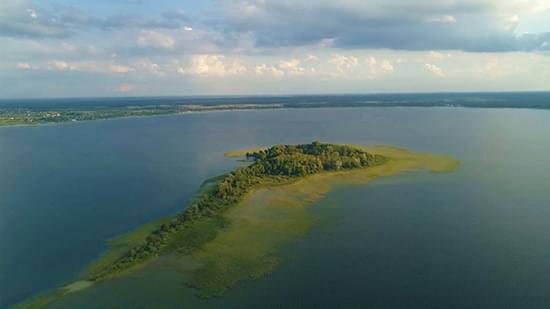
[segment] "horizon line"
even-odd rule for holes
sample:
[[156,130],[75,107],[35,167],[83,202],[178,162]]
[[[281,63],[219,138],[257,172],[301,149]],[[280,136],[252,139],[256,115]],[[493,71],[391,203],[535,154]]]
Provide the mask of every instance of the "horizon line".
[[147,95],[95,96],[62,96],[40,97],[0,97],[0,101],[4,101],[13,100],[17,101],[38,100],[64,100],[77,99],[81,100],[106,99],[132,99],[153,98],[157,99],[164,98],[187,98],[191,99],[196,98],[214,99],[227,98],[236,98],[271,97],[275,98],[280,97],[311,97],[330,96],[334,97],[343,96],[364,96],[387,95],[426,95],[449,94],[505,94],[550,93],[550,90],[497,90],[479,91],[465,90],[463,91],[428,91],[378,92],[368,92],[356,93],[352,92],[346,93],[297,93],[275,94],[216,94],[210,95],[206,94],[192,95]]

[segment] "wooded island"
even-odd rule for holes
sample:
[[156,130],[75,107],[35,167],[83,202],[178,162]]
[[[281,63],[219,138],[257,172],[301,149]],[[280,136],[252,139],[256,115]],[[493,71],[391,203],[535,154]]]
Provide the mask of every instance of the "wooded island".
[[369,153],[353,147],[344,145],[322,144],[316,141],[310,144],[292,145],[277,145],[267,149],[245,154],[252,164],[238,169],[226,175],[216,178],[213,184],[200,193],[190,207],[186,209],[167,223],[163,223],[146,238],[144,243],[133,248],[114,262],[95,273],[90,274],[88,280],[97,281],[111,277],[158,256],[175,250],[180,253],[189,253],[215,237],[218,229],[222,228],[228,224],[227,220],[221,215],[223,211],[240,202],[246,193],[257,186],[283,184],[308,175],[329,171],[348,170],[358,168],[363,168],[383,164],[387,158],[383,156]]

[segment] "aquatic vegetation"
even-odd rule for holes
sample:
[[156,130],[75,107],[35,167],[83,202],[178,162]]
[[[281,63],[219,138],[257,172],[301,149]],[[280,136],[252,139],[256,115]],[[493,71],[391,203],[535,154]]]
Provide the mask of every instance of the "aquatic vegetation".
[[[382,164],[387,160],[382,155],[372,154],[354,147],[314,142],[310,144],[298,145],[277,145],[265,150],[245,154],[247,158],[253,160],[250,165],[238,169],[218,179],[217,185],[204,189],[191,206],[168,222],[162,224],[148,235],[143,243],[130,249],[117,259],[100,270],[90,274],[87,279],[91,281],[100,281],[124,272],[136,266],[144,263],[164,253],[174,250],[181,252],[192,252],[206,242],[216,233],[216,229],[225,227],[226,223],[222,213],[229,208],[238,204],[249,191],[258,186],[286,183],[308,175],[324,172],[370,167]],[[201,232],[194,231],[198,228]],[[203,226],[209,227],[203,230]]]
[[362,146],[349,146],[374,154],[383,156],[387,159],[384,164],[359,169],[335,171],[311,175],[305,178],[300,178],[290,183],[274,186],[264,186],[247,194],[241,203],[227,211],[225,215],[230,224],[218,233],[216,237],[190,255],[202,267],[192,272],[188,284],[198,289],[199,295],[204,297],[219,296],[228,288],[240,281],[254,279],[273,271],[282,260],[276,253],[284,246],[304,236],[319,219],[307,206],[321,198],[336,185],[365,184],[376,178],[396,175],[408,171],[423,170],[436,173],[449,172],[459,167],[459,162],[447,156],[417,153],[398,148],[385,146],[366,147]]
[[82,281],[76,282],[30,303],[41,306],[96,283],[117,276],[124,275],[145,267],[158,256],[164,255],[190,265],[189,267],[179,267],[178,271],[187,285],[197,290],[197,294],[202,297],[221,296],[227,289],[241,281],[258,278],[273,271],[282,261],[278,254],[279,250],[306,235],[320,218],[307,206],[321,198],[336,185],[365,184],[375,178],[396,175],[404,172],[422,170],[437,173],[452,171],[459,166],[459,162],[447,156],[411,152],[400,148],[384,146],[332,145],[315,142],[307,145],[280,145],[254,152],[247,150],[228,152],[233,156],[238,153],[250,160],[251,164],[228,174],[204,181],[190,207],[178,215],[166,218],[149,224],[109,241],[110,249],[82,275]]

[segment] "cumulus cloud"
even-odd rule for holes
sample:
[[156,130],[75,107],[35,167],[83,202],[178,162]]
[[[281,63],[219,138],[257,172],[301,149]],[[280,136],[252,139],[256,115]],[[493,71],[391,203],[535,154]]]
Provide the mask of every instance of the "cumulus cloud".
[[301,64],[300,60],[296,59],[291,59],[289,60],[281,60],[279,64],[279,69],[283,71],[287,74],[294,75],[299,75],[303,74],[307,71],[306,68],[302,67]]
[[392,72],[394,71],[394,67],[391,62],[387,60],[383,60],[381,65],[381,69],[386,72]]
[[387,59],[378,59],[374,56],[365,57],[360,60],[359,56],[351,55],[336,54],[331,57],[327,61],[330,66],[327,68],[321,67],[316,71],[317,75],[323,76],[327,76],[331,78],[342,78],[354,80],[373,80],[382,78],[394,72],[395,68],[392,62]]
[[[25,70],[27,75],[79,77],[75,72],[115,75],[110,90],[114,91],[126,74],[148,87],[156,82],[171,92],[182,85],[181,81],[195,79],[216,85],[229,81],[244,80],[251,91],[264,81],[267,86],[273,80],[294,90],[300,82],[315,87],[315,81],[348,81],[355,85],[383,85],[390,90],[406,90],[424,82],[432,86],[434,77],[445,77],[448,82],[460,80],[465,89],[475,77],[493,82],[506,78],[512,80],[515,74],[547,69],[550,47],[550,34],[540,20],[550,9],[549,0],[453,0],[446,1],[420,0],[339,0],[335,1],[275,0],[244,0],[216,1],[216,11],[198,10],[191,16],[176,10],[162,14],[137,8],[125,12],[122,5],[113,3],[111,13],[86,12],[78,8],[78,4],[71,8],[50,1],[14,0],[0,1],[0,47],[7,57],[0,57],[0,65],[6,69],[3,75],[18,74]],[[548,72],[532,76],[532,84],[540,88],[547,87]],[[526,61],[528,55],[541,55],[536,65]],[[55,83],[56,79],[42,78],[43,85]],[[529,14],[540,14],[536,23],[529,20]],[[407,85],[399,87],[398,82],[407,80]],[[495,53],[503,51],[529,51],[509,53]],[[530,33],[519,32],[527,29],[528,20]],[[354,88],[358,91],[378,89]]]
[[439,61],[444,59],[447,57],[443,53],[434,51],[431,51],[427,54],[426,58],[433,61]]
[[121,93],[127,93],[132,91],[136,89],[137,87],[136,85],[132,84],[131,84],[126,83],[118,85],[115,89],[115,91]]
[[358,65],[359,61],[357,57],[351,56],[347,56],[339,54],[337,54],[328,60],[329,63],[336,65],[337,69],[340,71],[345,71],[350,69]]
[[279,69],[272,65],[262,64],[261,65],[257,65],[254,69],[255,73],[258,75],[271,75],[277,77],[283,77],[285,74],[285,72]]
[[224,56],[218,55],[199,55],[193,57],[191,67],[183,72],[190,74],[199,75],[203,75],[224,76],[226,73],[225,66],[222,60],[223,60]]
[[431,16],[426,19],[426,21],[430,22],[441,23],[456,23],[457,21],[455,17],[451,15],[444,15],[440,16]]
[[202,77],[223,77],[229,75],[239,75],[248,72],[248,67],[237,60],[227,61],[224,55],[192,55],[190,64],[187,68],[181,67],[177,69],[180,74],[199,76]]
[[61,71],[68,70],[72,68],[73,70],[76,70],[76,66],[72,66],[72,67],[66,62],[61,60],[52,60],[47,63],[49,64],[51,69],[53,69]]
[[158,77],[165,77],[166,73],[163,69],[159,64],[154,62],[147,58],[143,58],[136,60],[134,64],[133,62],[133,67],[143,73],[154,75]]
[[21,63],[17,63],[16,66],[18,69],[25,70],[29,70],[31,67],[32,66],[28,63],[20,62]]
[[438,77],[443,77],[445,76],[444,72],[442,68],[434,64],[426,63],[424,67],[434,75]]
[[49,60],[45,65],[41,66],[37,66],[37,69],[43,69],[59,71],[75,71],[93,73],[112,73],[116,74],[127,73],[135,70],[128,66],[118,64],[98,62],[96,61],[86,61],[70,62],[63,60]]
[[310,54],[306,56],[304,60],[304,61],[308,62],[313,61],[317,61],[318,59],[318,57],[314,55]]
[[377,64],[377,62],[376,58],[375,58],[371,56],[372,57],[368,57],[366,60],[367,65],[372,69],[375,69]]
[[165,34],[155,31],[144,30],[137,38],[137,44],[142,47],[151,48],[167,49],[171,49],[175,47],[175,40],[169,35]]

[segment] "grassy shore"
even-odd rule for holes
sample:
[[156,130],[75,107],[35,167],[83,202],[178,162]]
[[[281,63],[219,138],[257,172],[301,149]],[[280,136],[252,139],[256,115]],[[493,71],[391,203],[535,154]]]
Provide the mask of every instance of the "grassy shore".
[[332,190],[335,185],[358,184],[366,184],[373,179],[397,175],[404,172],[422,170],[435,173],[451,172],[459,166],[459,162],[449,157],[423,153],[415,153],[399,148],[383,146],[366,147],[362,146],[354,146],[370,153],[375,153],[390,158],[384,165],[354,170],[316,174],[285,184],[274,186],[263,186],[249,193],[241,203],[224,214],[231,224],[220,232],[218,236],[190,255],[202,266],[192,274],[188,284],[197,289],[200,295],[206,297],[222,295],[224,291],[240,281],[258,278],[274,270],[281,261],[277,253],[282,248],[307,234],[318,219],[307,207]]
[[226,157],[233,158],[243,157],[248,153],[252,153],[267,149],[269,147],[252,147],[248,148],[242,149],[228,151],[224,153],[225,158]]

